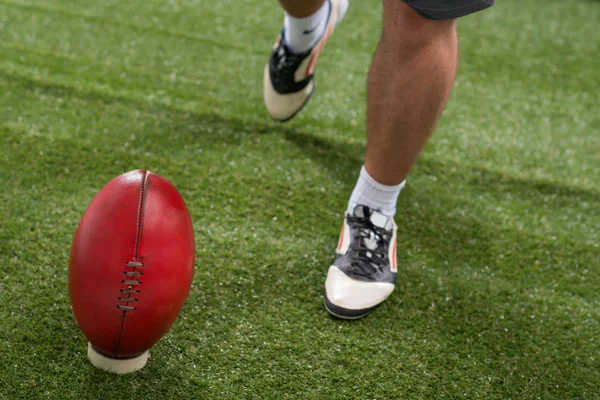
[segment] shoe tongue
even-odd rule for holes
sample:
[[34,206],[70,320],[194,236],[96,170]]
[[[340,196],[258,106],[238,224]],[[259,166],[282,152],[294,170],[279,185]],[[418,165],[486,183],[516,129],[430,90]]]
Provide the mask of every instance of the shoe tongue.
[[366,206],[361,205],[357,205],[354,210],[354,216],[361,218],[367,218],[376,226],[384,229],[391,232],[393,226],[392,219],[387,217],[378,211],[371,209]]
[[371,222],[376,226],[382,228],[387,229],[387,226],[388,218],[382,214],[377,211],[372,211],[370,218]]

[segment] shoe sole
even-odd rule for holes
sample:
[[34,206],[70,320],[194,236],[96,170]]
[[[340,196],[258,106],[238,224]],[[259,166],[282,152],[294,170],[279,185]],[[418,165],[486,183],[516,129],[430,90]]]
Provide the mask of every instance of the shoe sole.
[[[269,114],[269,115],[273,121],[279,122],[283,123],[288,121],[295,117],[296,115],[300,113],[307,104],[314,93],[315,87],[314,82],[313,84],[313,88],[305,100],[297,110],[293,114],[288,117],[284,119],[282,119],[276,118]],[[314,76],[313,79],[314,81]]]
[[350,320],[354,320],[362,318],[370,313],[374,308],[374,307],[358,310],[352,310],[337,306],[330,301],[327,297],[327,293],[325,291],[324,301],[324,305],[327,311],[333,316],[342,319]]

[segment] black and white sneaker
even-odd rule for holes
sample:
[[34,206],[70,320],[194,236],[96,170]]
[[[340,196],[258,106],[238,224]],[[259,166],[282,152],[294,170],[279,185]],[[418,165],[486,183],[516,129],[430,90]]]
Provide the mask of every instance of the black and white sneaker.
[[355,319],[363,317],[375,307],[384,301],[394,290],[397,271],[396,240],[396,233],[397,227],[392,218],[387,217],[377,211],[361,205],[354,208],[353,215],[346,215],[340,237],[334,262],[329,268],[325,285],[325,296],[324,301],[326,309],[334,316],[346,319]]
[[287,121],[297,114],[308,101],[314,90],[314,71],[319,57],[326,43],[336,27],[342,20],[349,5],[349,0],[328,0],[330,4],[330,11],[325,32],[313,48],[302,54],[295,54],[286,45],[284,32],[280,35],[275,44],[269,61],[266,65],[264,71],[264,101],[267,111],[273,119],[280,121]]

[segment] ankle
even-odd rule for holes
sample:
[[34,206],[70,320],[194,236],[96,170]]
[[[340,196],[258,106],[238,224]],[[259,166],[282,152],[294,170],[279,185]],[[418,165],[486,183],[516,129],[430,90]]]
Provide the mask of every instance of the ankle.
[[375,210],[390,218],[395,216],[397,199],[401,191],[405,185],[405,181],[395,185],[385,185],[378,182],[370,176],[364,165],[361,169],[360,174],[355,187],[349,200],[347,213],[352,214],[354,209],[357,205],[363,205]]
[[327,0],[323,4],[315,13],[307,17],[301,18],[297,18],[293,17],[286,12],[284,20],[284,29],[285,43],[290,50],[295,53],[303,53],[315,46],[324,33],[326,29],[330,12],[331,3]]

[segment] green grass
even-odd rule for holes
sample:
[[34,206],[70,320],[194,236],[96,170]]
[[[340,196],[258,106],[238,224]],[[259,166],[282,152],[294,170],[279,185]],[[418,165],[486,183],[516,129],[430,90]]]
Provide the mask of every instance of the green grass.
[[[377,1],[355,1],[321,59],[318,71],[318,91],[305,111],[287,125],[272,123],[262,106],[262,68],[283,19],[275,1],[123,1],[7,0],[0,2],[0,399],[198,399],[202,398],[337,399],[347,398],[600,399],[600,175],[600,46],[600,2],[585,0],[503,0],[490,10],[460,21],[461,61],[454,94],[437,131],[414,170],[399,203],[400,274],[393,297],[365,319],[351,323],[330,318],[322,306],[323,283],[341,225],[342,214],[361,165],[364,145],[365,76],[377,38],[381,9]],[[95,370],[85,357],[86,341],[72,317],[67,288],[68,255],[75,228],[92,197],[114,176],[135,168],[147,168],[170,179],[185,197],[194,221],[198,255],[191,295],[173,329],[153,348],[149,365],[135,375],[115,376]]]

